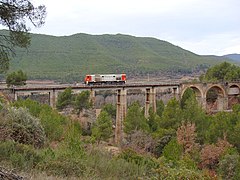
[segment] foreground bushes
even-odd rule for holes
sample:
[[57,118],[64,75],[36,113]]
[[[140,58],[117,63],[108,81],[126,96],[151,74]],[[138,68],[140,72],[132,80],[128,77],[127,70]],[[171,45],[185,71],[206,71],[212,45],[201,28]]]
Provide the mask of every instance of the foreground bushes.
[[61,115],[55,110],[53,110],[50,106],[38,103],[38,102],[28,99],[26,100],[20,100],[13,103],[13,106],[18,107],[23,107],[28,108],[30,113],[34,116],[39,118],[42,125],[45,131],[47,139],[50,141],[58,141],[62,138],[64,130],[64,127],[67,123],[67,118]]
[[6,162],[10,163],[10,165],[18,169],[22,169],[25,170],[34,168],[41,160],[41,156],[39,154],[32,146],[28,145],[21,144],[13,141],[4,141],[6,142],[1,141],[0,144],[0,162]]
[[26,108],[20,108],[18,109],[13,107],[9,107],[2,110],[1,109],[0,129],[2,129],[1,136],[1,138],[6,139],[11,139],[17,142],[25,144],[30,144],[38,148],[43,146],[45,142],[46,139],[44,130],[40,123],[38,119],[32,116]]

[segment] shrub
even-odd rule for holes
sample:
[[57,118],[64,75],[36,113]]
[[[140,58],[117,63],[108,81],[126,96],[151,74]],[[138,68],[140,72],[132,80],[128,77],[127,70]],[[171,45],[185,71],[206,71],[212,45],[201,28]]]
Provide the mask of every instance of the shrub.
[[220,160],[218,170],[221,175],[223,179],[235,179],[233,178],[237,176],[237,170],[240,168],[238,168],[240,164],[239,160],[239,156],[236,152],[235,154],[227,154]]
[[145,165],[139,166],[141,165],[138,165],[134,162],[129,162],[122,158],[118,157],[112,157],[112,155],[107,152],[103,150],[93,149],[84,159],[84,163],[86,164],[87,168],[85,175],[86,179],[137,179],[144,176],[144,174],[148,174],[149,170]]
[[174,138],[172,138],[170,142],[164,147],[163,152],[163,156],[169,161],[178,162],[176,161],[180,160],[180,158],[183,152],[183,147],[179,144],[178,143],[176,139]]
[[136,131],[134,131],[126,137],[126,141],[125,147],[130,148],[135,151],[139,153],[149,153],[149,154],[154,152],[154,150],[156,142],[150,135],[140,130]]
[[151,179],[161,179],[168,180],[179,179],[194,180],[198,179],[211,180],[212,178],[205,172],[201,172],[194,170],[190,170],[183,167],[177,168],[171,168],[165,165],[161,165],[160,168],[152,170],[151,175]]
[[61,115],[56,111],[54,110],[50,107],[46,105],[44,106],[42,106],[41,113],[40,111],[39,117],[44,128],[46,133],[47,138],[51,141],[56,141],[61,139],[63,135],[64,129],[64,125],[65,125],[67,121],[66,122],[66,117],[65,117]]
[[34,116],[39,118],[42,125],[45,131],[47,138],[51,141],[56,140],[60,140],[63,134],[64,128],[65,123],[66,125],[66,117],[65,117],[61,115],[55,110],[54,110],[49,106],[45,104],[41,104],[35,101],[28,99],[26,100],[20,100],[13,103],[13,106],[20,107],[24,107],[28,108],[30,113]]
[[202,168],[206,168],[215,170],[217,168],[220,158],[224,153],[227,150],[233,146],[227,142],[226,138],[222,140],[220,138],[215,146],[215,144],[208,144],[203,147],[200,153],[201,164],[200,164]]
[[125,160],[128,162],[134,163],[135,164],[139,166],[144,166],[149,170],[153,168],[157,168],[159,164],[158,163],[158,162],[149,157],[144,157],[146,156],[141,155],[130,149],[127,149],[125,150],[117,157]]
[[45,132],[38,119],[32,116],[26,108],[17,108],[11,107],[5,110],[4,109],[5,113],[2,120],[1,118],[1,122],[0,126],[1,126],[5,127],[2,129],[8,129],[7,133],[10,133],[6,136],[11,139],[20,143],[26,144],[30,144],[36,147],[41,147],[44,145],[45,141]]
[[13,167],[20,169],[28,169],[33,168],[42,160],[41,157],[35,150],[32,146],[26,145],[11,141],[6,141],[4,142],[0,142],[0,161],[6,161],[10,162]]
[[53,175],[66,177],[73,176],[78,177],[82,177],[84,172],[86,171],[86,166],[83,159],[85,155],[80,137],[81,137],[81,128],[78,122],[71,122],[66,129],[66,132],[64,140],[59,144],[58,148],[54,151],[50,149],[45,150],[42,154],[44,161],[40,164],[38,168],[47,172],[48,174]]
[[74,157],[70,157],[72,156],[68,154],[62,154],[53,159],[51,159],[47,162],[44,164],[39,168],[45,171],[49,174],[52,175],[68,177],[72,176],[79,177],[84,175],[82,174],[86,171],[86,167],[83,160],[79,158]]

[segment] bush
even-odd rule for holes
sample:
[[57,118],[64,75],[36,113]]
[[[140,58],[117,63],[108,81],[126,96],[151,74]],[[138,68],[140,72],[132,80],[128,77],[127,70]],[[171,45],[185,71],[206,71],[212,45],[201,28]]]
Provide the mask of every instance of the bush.
[[47,138],[51,141],[58,141],[62,138],[64,130],[64,125],[66,125],[66,117],[65,117],[61,115],[56,111],[54,110],[50,107],[46,105],[44,106],[42,106],[41,113],[40,111],[39,117],[44,128],[46,133]]
[[154,161],[152,158],[143,156],[144,155],[141,155],[130,149],[127,149],[125,150],[117,157],[125,160],[128,162],[134,163],[135,164],[139,166],[144,166],[149,170],[153,168],[157,168],[159,166],[158,162]]
[[112,155],[107,152],[103,150],[99,150],[93,149],[84,159],[85,163],[87,167],[85,174],[86,179],[139,179],[137,178],[141,177],[145,176],[143,175],[148,173],[149,169],[146,168],[146,166],[140,166],[133,162],[129,162],[122,158],[116,157],[112,157]]
[[33,147],[28,145],[20,144],[16,142],[11,141],[7,141],[5,142],[0,142],[0,161],[6,161],[10,162],[13,167],[20,169],[29,169],[33,168],[42,160],[40,155],[37,153]]
[[209,180],[213,179],[205,172],[201,172],[194,170],[190,170],[183,167],[177,168],[171,168],[165,165],[161,165],[160,168],[152,170],[151,175],[151,179],[162,179],[167,180],[180,179],[180,180],[184,179],[189,180],[193,180],[200,179]]
[[2,114],[4,110],[5,111],[3,117],[0,121],[0,127],[1,125],[5,131],[10,134],[4,136],[8,138],[6,139],[11,139],[20,143],[26,144],[30,144],[36,147],[42,147],[44,144],[46,139],[44,130],[40,123],[38,119],[32,116],[26,108],[18,108],[10,107],[10,108],[2,110]]
[[39,168],[45,171],[49,174],[52,175],[68,177],[72,176],[79,177],[84,175],[82,174],[86,171],[86,167],[83,160],[79,158],[74,157],[70,157],[72,156],[68,154],[62,154],[51,160],[40,166],[42,167]]
[[240,168],[238,168],[240,164],[239,160],[239,156],[236,152],[235,154],[227,154],[220,160],[218,170],[221,175],[223,179],[233,179],[237,176],[239,172],[236,171]]
[[78,122],[72,122],[74,123],[70,123],[68,127],[66,128],[66,132],[64,140],[59,144],[57,149],[54,152],[50,149],[45,150],[42,154],[44,161],[40,164],[38,168],[45,171],[49,174],[59,176],[70,177],[68,176],[82,177],[84,172],[86,171],[86,166],[83,159],[85,155],[80,137],[81,137],[81,128]]
[[42,125],[45,131],[47,138],[51,141],[56,140],[60,140],[63,134],[64,129],[64,125],[66,125],[66,117],[65,117],[61,115],[55,110],[54,110],[49,106],[45,104],[41,104],[35,101],[28,99],[26,100],[20,100],[13,103],[13,106],[20,107],[24,107],[28,108],[30,113],[34,116],[39,118]]
[[171,138],[173,139],[164,147],[163,152],[163,156],[169,161],[171,161],[175,163],[176,162],[179,160],[180,160],[180,158],[183,153],[183,147],[179,144],[178,144],[176,139],[175,138]]

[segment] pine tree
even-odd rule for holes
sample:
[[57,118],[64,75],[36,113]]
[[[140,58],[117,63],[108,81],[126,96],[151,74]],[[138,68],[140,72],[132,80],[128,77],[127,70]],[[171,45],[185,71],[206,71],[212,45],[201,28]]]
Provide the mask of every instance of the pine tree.
[[112,133],[112,121],[110,115],[105,111],[101,111],[101,112],[98,117],[94,125],[93,124],[92,133],[92,137],[93,137],[99,142],[100,140],[104,140],[105,141],[111,137]]

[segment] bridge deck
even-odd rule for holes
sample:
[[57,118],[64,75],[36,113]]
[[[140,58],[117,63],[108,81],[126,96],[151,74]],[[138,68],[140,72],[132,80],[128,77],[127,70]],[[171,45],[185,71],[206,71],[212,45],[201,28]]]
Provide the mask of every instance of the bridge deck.
[[158,87],[177,87],[181,84],[177,83],[150,83],[146,84],[133,84],[115,85],[91,85],[93,86],[87,85],[77,85],[69,84],[57,85],[37,86],[33,87],[35,86],[29,87],[29,86],[11,87],[10,88],[4,87],[0,88],[0,90],[11,90],[16,92],[17,91],[39,91],[44,90],[42,91],[51,90],[63,90],[69,87],[76,90],[77,89],[84,89],[88,90],[95,89],[114,89],[123,88],[121,89],[127,88],[125,89],[132,88],[139,88]]

